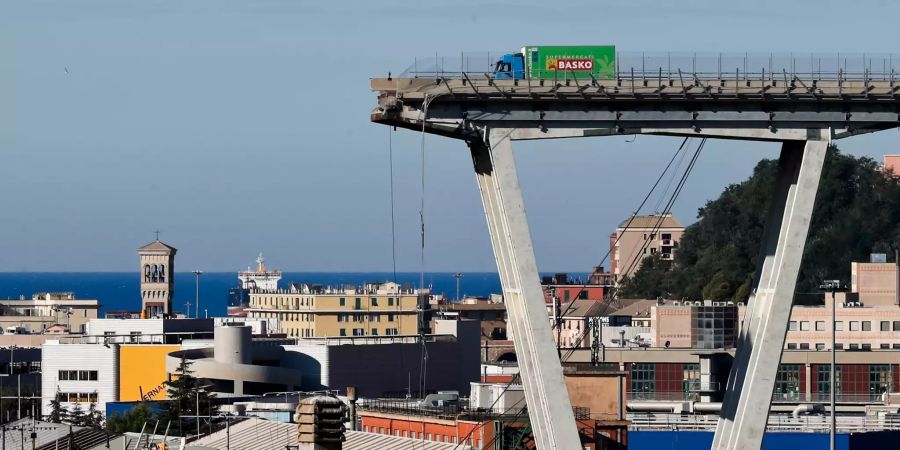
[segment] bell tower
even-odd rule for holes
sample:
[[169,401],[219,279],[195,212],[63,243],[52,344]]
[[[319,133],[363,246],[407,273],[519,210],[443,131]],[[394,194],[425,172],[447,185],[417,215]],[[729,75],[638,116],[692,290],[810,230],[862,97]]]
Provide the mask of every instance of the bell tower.
[[143,246],[138,249],[140,264],[142,311],[141,315],[146,318],[159,317],[166,317],[172,313],[172,302],[174,294],[174,258],[178,250],[158,240],[158,231],[156,240]]

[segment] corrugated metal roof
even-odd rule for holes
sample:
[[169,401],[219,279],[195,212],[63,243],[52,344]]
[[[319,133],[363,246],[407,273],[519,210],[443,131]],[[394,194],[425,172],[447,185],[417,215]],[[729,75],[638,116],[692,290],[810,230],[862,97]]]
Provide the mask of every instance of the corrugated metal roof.
[[[289,446],[297,446],[297,431],[296,424],[275,422],[257,418],[251,418],[233,424],[229,428],[230,437],[226,437],[226,430],[220,430],[210,435],[188,444],[185,450],[200,449],[226,449],[226,439],[230,440],[230,448],[244,450],[260,450],[283,449]],[[464,446],[456,447],[456,444],[425,441],[415,439],[391,436],[374,433],[347,431],[347,439],[343,445],[343,450],[454,450],[468,450],[472,447]]]

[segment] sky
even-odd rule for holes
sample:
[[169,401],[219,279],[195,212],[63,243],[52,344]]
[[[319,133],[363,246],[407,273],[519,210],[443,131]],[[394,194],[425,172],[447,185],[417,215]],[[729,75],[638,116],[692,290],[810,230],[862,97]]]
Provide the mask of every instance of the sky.
[[[393,269],[389,151],[393,153],[396,264],[400,271],[419,271],[420,135],[369,123],[369,114],[376,104],[368,79],[402,72],[419,58],[482,51],[498,54],[528,45],[613,44],[622,52],[785,52],[900,53],[895,22],[900,4],[887,1],[859,1],[853,10],[867,10],[864,20],[847,20],[846,1],[793,2],[649,1],[396,1],[194,0],[190,1],[0,0],[0,271],[135,271],[138,266],[136,251],[159,231],[161,239],[179,249],[175,270],[234,271],[248,266],[261,251],[273,267],[293,271],[388,271]],[[633,212],[680,142],[677,138],[639,136],[515,143],[514,149],[540,271],[587,271],[606,255],[609,233]],[[496,271],[468,149],[458,141],[429,135],[426,139],[426,271]],[[729,184],[746,179],[759,159],[777,157],[777,144],[709,140],[673,212],[686,225],[696,220],[697,210]],[[842,151],[881,160],[881,154],[898,152],[899,132],[890,131],[838,141]]]

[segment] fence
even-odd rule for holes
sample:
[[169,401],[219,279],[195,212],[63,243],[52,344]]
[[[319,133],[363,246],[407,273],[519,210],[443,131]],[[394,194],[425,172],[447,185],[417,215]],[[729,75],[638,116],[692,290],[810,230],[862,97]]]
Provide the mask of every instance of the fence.
[[[694,415],[629,413],[628,418],[631,422],[629,429],[662,430],[710,431],[715,429],[718,422],[718,415]],[[769,415],[767,426],[768,431],[787,431],[824,432],[830,430],[830,415],[807,415],[796,418],[789,414]],[[900,430],[900,415],[870,416],[859,415],[849,416],[837,415],[836,420],[836,427],[838,431],[847,432],[859,432],[893,430]]]
[[[614,78],[645,81],[661,79],[669,81],[680,79],[689,83],[697,79],[732,80],[740,81],[763,80],[777,81],[786,80],[894,80],[900,68],[900,54],[895,57],[893,53],[775,53],[643,52],[617,52]],[[491,78],[497,60],[505,53],[516,52],[463,52],[456,56],[438,55],[414,59],[413,64],[399,74],[399,78],[417,78],[421,77],[442,79],[477,78]],[[554,71],[554,78],[567,79],[567,73]]]

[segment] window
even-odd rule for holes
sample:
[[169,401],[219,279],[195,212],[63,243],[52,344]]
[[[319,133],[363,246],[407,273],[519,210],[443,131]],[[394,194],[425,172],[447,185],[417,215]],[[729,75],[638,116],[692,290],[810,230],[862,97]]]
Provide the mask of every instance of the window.
[[339,336],[346,336],[346,330],[345,328],[341,328],[339,331]]
[[651,399],[655,394],[655,364],[651,363],[633,363],[631,374],[631,390],[633,399]]
[[808,321],[801,321],[800,324],[800,331],[809,331],[810,327],[810,325]]
[[889,321],[881,321],[880,324],[880,331],[884,332],[891,331],[891,325]]
[[862,331],[871,331],[871,321],[863,321],[862,324]]
[[140,338],[141,332],[137,331],[134,331],[130,332],[130,342],[135,343],[139,342]]
[[890,349],[890,344],[885,343],[881,343],[883,344],[880,344],[880,349]]
[[809,350],[810,348],[810,347],[809,343],[800,343],[799,346],[800,349],[803,350]]
[[378,336],[378,329],[373,328],[372,330],[371,328],[371,336]]
[[339,305],[341,306],[345,306],[346,300],[344,297],[340,297],[342,298],[339,298]]
[[843,350],[844,346],[843,343],[835,343],[835,349],[838,350]]
[[852,343],[849,345],[849,349],[852,350],[857,350],[859,349],[859,345],[854,343]]
[[671,240],[671,233],[662,233],[661,238],[664,240]]
[[354,309],[361,309],[361,298],[355,298],[354,307]]
[[394,298],[390,297],[387,299],[388,305],[389,306],[393,306],[394,304]]
[[690,393],[698,390],[700,386],[700,371],[699,364],[695,363],[687,363],[682,365],[683,374],[682,381],[683,393]]
[[797,344],[795,343],[788,343],[787,345],[787,349],[792,350],[796,350],[797,348]]
[[388,328],[385,330],[385,334],[388,335],[398,335],[398,329],[396,328]]
[[867,351],[871,350],[871,344],[865,343],[863,344],[861,344],[862,350],[866,350]]
[[900,331],[900,321],[893,321],[893,331]]
[[[816,391],[820,401],[830,399],[830,366],[826,364],[817,364],[816,381]],[[835,393],[840,395],[841,389],[841,377],[842,373],[841,366],[836,366],[835,379]]]
[[815,345],[815,349],[818,351],[825,350],[825,344],[823,343],[816,343]]
[[776,377],[773,400],[783,400],[794,401],[799,399],[799,365],[795,364],[780,364]]
[[823,321],[816,321],[815,324],[815,330],[818,331],[825,331],[825,322]]
[[850,324],[850,331],[859,331],[859,322],[857,321],[851,321]]
[[353,336],[363,336],[365,335],[364,330],[363,328],[354,328],[353,331]]
[[788,330],[791,331],[796,331],[797,329],[797,322],[795,321],[790,321],[789,323]]
[[378,306],[378,302],[376,297],[372,297],[371,300],[371,306]]
[[836,321],[835,324],[835,331],[843,331],[843,321]]
[[346,314],[338,314],[337,317],[337,321],[340,322],[347,322],[348,320],[348,315]]
[[893,344],[892,345],[892,349],[900,349],[900,343],[895,343]]
[[389,322],[393,322],[394,320],[394,314],[392,313],[388,313],[387,316],[387,321]]
[[892,378],[890,365],[884,364],[871,364],[869,367],[869,394],[872,396],[878,396],[885,392],[891,392],[891,380]]
[[58,380],[61,381],[68,381],[69,379],[68,375],[68,371],[62,370],[60,370],[58,374]]

